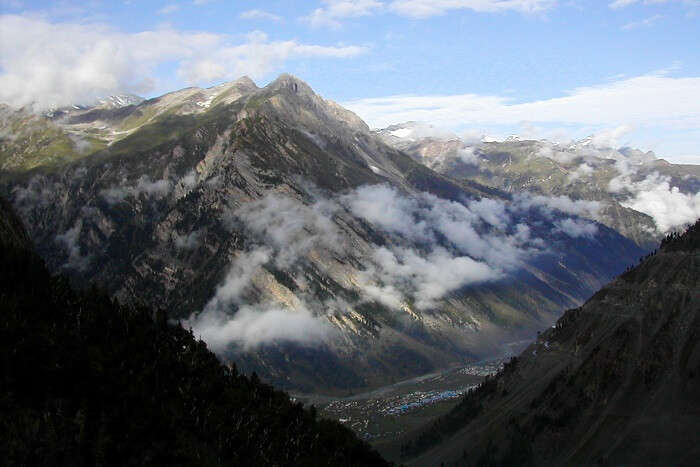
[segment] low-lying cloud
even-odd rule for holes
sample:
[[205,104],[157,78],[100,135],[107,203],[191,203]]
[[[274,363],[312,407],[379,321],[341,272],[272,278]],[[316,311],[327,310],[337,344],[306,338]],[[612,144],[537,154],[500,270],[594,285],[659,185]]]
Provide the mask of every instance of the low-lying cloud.
[[548,216],[552,216],[552,210],[556,210],[565,213],[594,219],[598,219],[601,210],[603,206],[602,202],[590,200],[573,200],[566,195],[554,196],[535,195],[525,192],[516,195],[515,199],[517,203],[526,208],[537,207]]
[[220,352],[225,350],[233,343],[237,343],[246,351],[266,344],[287,342],[310,346],[316,345],[331,333],[329,325],[318,319],[305,310],[297,311],[292,311],[271,305],[267,307],[256,307],[242,306],[232,315],[216,311],[204,313],[193,319],[189,324],[193,326],[196,335],[204,340],[213,351]]
[[66,262],[61,266],[65,269],[74,270],[80,272],[86,270],[91,260],[91,256],[82,254],[79,241],[80,235],[82,228],[82,221],[78,220],[74,226],[63,233],[55,236],[55,241],[64,248],[68,255]]
[[661,176],[655,172],[638,182],[631,182],[627,184],[625,189],[631,193],[630,197],[621,203],[622,205],[649,215],[654,219],[658,229],[662,234],[695,222],[700,216],[700,193],[691,194],[681,192],[677,186],[672,186],[670,176]]
[[583,237],[591,239],[598,233],[598,227],[594,223],[580,219],[573,219],[569,218],[555,222],[556,229],[573,238],[578,238]]
[[185,234],[181,235],[176,232],[173,232],[172,236],[175,247],[180,250],[191,250],[199,247],[201,240],[201,236],[205,233],[201,230],[196,230]]
[[173,186],[172,182],[168,179],[164,179],[153,181],[149,176],[145,175],[138,179],[134,185],[116,186],[111,187],[101,190],[100,194],[105,201],[110,205],[118,203],[130,196],[137,197],[140,195],[145,195],[152,198],[161,198],[169,195],[172,190]]
[[[553,221],[553,231],[574,238],[594,238],[598,227],[592,222],[565,216],[597,210],[596,204],[564,198],[524,197],[510,202],[490,199],[451,201],[426,193],[407,194],[387,185],[369,185],[329,198],[317,194],[304,202],[297,194],[272,193],[225,212],[222,221],[229,230],[246,234],[246,247],[233,258],[229,271],[204,309],[190,318],[189,325],[217,351],[233,348],[247,349],[284,342],[306,345],[318,345],[332,338],[336,313],[352,313],[353,308],[369,301],[376,301],[396,312],[406,308],[428,310],[438,308],[442,300],[462,288],[505,279],[533,257],[548,251],[548,245],[523,221],[530,209],[544,210]],[[322,299],[308,283],[309,273],[318,270],[344,288]],[[274,270],[282,271],[295,285],[281,285],[272,278]],[[373,243],[373,231],[381,232],[382,244]]]
[[[331,198],[315,195],[305,202],[294,194],[272,193],[228,211],[222,220],[230,230],[244,233],[248,240],[245,249],[233,259],[227,275],[201,313],[192,316],[188,323],[219,352],[231,347],[247,349],[282,342],[310,345],[322,343],[333,335],[333,314],[351,312],[354,307],[369,301],[376,301],[397,312],[407,307],[419,310],[436,309],[445,298],[465,287],[506,279],[533,257],[548,251],[547,245],[523,220],[531,209],[546,210],[554,223],[553,232],[576,238],[593,238],[598,231],[594,222],[566,218],[566,212],[577,214],[595,207],[591,205],[566,199],[524,198],[509,202],[491,199],[451,201],[426,193],[406,194],[386,184],[361,187]],[[343,284],[344,289],[322,298],[307,283],[308,272],[320,270],[330,279]],[[297,285],[292,293],[272,279],[273,270],[283,271]],[[374,244],[372,231],[381,232],[382,244]]]

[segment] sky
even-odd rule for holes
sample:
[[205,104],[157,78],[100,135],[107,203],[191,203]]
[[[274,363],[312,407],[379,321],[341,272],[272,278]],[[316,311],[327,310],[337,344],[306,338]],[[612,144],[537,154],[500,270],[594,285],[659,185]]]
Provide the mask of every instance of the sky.
[[247,75],[263,86],[284,71],[307,81],[317,93],[353,109],[374,128],[414,119],[466,135],[484,134],[502,138],[512,134],[565,142],[592,134],[608,138],[611,144],[649,150],[670,161],[700,164],[700,0],[397,0],[235,1],[213,0],[50,1],[0,0],[0,102],[41,107],[88,102],[102,96],[129,92],[151,97],[188,86],[209,86]]

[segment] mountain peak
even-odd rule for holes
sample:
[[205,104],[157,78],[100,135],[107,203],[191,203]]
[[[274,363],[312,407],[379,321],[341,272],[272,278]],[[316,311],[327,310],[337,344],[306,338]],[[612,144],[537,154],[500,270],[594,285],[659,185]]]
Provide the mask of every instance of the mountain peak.
[[208,89],[220,91],[218,92],[223,92],[229,89],[237,89],[241,91],[247,92],[251,92],[255,91],[259,89],[256,83],[249,77],[245,75],[233,81],[226,82],[213,87]]
[[109,96],[99,99],[97,104],[95,107],[114,109],[126,107],[132,105],[137,105],[144,101],[144,98],[140,96],[132,94],[121,94],[117,95],[113,95]]
[[283,73],[265,88],[276,91],[283,90],[287,90],[293,93],[298,94],[314,95],[315,94],[311,87],[304,81],[290,74]]
[[258,89],[258,86],[249,76],[245,75],[240,78],[234,81],[233,84],[237,85],[251,88],[256,89]]

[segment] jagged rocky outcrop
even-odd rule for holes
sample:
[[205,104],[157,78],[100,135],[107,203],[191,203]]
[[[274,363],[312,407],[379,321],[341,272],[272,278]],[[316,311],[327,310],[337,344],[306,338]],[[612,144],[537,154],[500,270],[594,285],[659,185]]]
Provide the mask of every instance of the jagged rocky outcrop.
[[421,451],[426,453],[413,458],[409,465],[530,465],[695,465],[700,454],[696,436],[700,426],[700,226],[700,220],[685,233],[667,237],[659,250],[597,292],[584,306],[568,311],[518,357],[513,359],[498,375],[467,396],[458,407],[404,447],[404,452],[412,456]]
[[247,78],[206,90],[190,88],[126,107],[71,110],[40,122],[73,142],[91,133],[96,145],[82,153],[73,153],[59,165],[42,163],[27,146],[32,138],[17,137],[8,143],[33,159],[32,170],[22,170],[24,157],[10,151],[0,179],[49,269],[67,274],[76,285],[96,282],[119,300],[166,308],[172,318],[185,320],[225,358],[234,358],[245,371],[255,371],[269,381],[306,390],[339,390],[379,384],[499,352],[502,342],[530,337],[538,327],[553,321],[562,309],[578,305],[643,251],[611,229],[536,203],[523,203],[506,193],[468,180],[458,181],[442,176],[380,140],[356,115],[315,94],[307,84],[286,74],[262,89]]

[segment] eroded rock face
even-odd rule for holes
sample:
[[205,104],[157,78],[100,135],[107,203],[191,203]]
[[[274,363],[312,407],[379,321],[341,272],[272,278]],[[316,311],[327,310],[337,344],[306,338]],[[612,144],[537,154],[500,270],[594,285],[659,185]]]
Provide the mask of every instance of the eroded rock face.
[[[98,283],[121,300],[141,299],[151,306],[166,308],[171,318],[186,320],[221,356],[276,383],[305,390],[337,390],[379,384],[499,352],[502,343],[527,336],[555,319],[563,308],[576,306],[643,252],[630,241],[602,225],[474,183],[449,180],[381,141],[357,116],[318,96],[302,81],[285,74],[262,90],[245,80],[210,90],[185,90],[99,116],[110,134],[130,124],[128,132],[97,152],[51,170],[4,174],[5,189],[51,269],[69,274],[76,284]],[[90,110],[83,110],[79,124],[66,118],[50,123],[68,135],[91,120]]]

